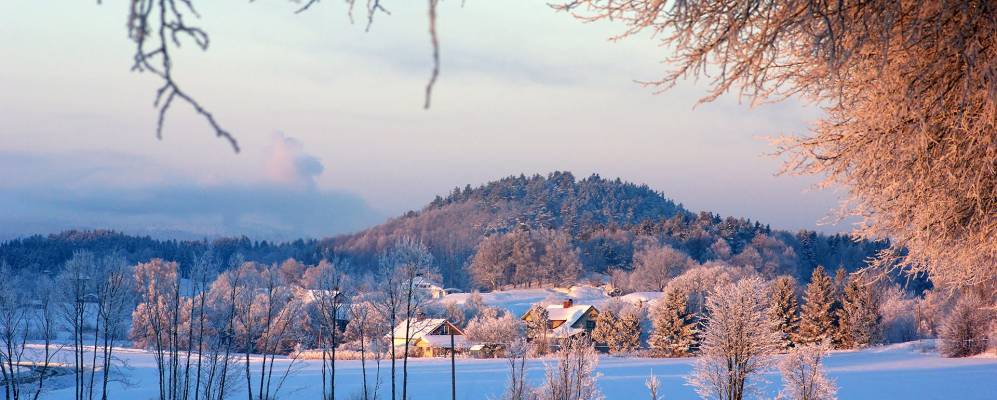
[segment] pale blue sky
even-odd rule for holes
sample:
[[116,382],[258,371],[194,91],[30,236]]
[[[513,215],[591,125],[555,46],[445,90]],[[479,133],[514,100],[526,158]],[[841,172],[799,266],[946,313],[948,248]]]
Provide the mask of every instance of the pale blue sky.
[[[431,66],[424,2],[385,1],[393,15],[379,15],[370,33],[348,21],[340,1],[324,1],[308,13],[293,15],[294,5],[287,2],[195,1],[213,43],[206,54],[190,44],[177,57],[177,74],[185,89],[201,100],[238,139],[245,151],[237,155],[183,104],[171,110],[162,141],[155,139],[153,95],[158,82],[153,76],[129,72],[132,48],[124,29],[127,1],[107,0],[100,7],[92,2],[15,0],[0,3],[0,178],[3,236],[46,231],[71,226],[224,234],[241,230],[275,237],[318,236],[351,230],[422,205],[455,186],[480,183],[512,174],[570,170],[579,178],[593,173],[647,184],[691,208],[756,219],[781,228],[838,231],[844,227],[817,227],[817,221],[837,203],[833,193],[808,191],[815,179],[773,176],[781,162],[764,154],[772,149],[758,136],[803,132],[818,113],[791,101],[752,109],[731,96],[694,108],[704,89],[691,81],[657,96],[632,82],[660,77],[662,50],[646,36],[612,44],[606,40],[619,26],[584,24],[549,9],[541,0],[443,2],[440,6],[441,74],[430,111],[422,111],[422,91]],[[179,212],[150,197],[186,204]],[[320,212],[308,209],[311,204],[329,205]]]

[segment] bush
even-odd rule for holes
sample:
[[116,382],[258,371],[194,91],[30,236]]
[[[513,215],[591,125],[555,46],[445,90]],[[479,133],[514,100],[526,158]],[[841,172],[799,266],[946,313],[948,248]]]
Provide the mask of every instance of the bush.
[[985,351],[988,346],[991,317],[984,303],[980,297],[973,295],[963,295],[956,304],[949,316],[941,327],[939,337],[940,341],[939,350],[942,355],[948,357],[964,357],[979,354]]

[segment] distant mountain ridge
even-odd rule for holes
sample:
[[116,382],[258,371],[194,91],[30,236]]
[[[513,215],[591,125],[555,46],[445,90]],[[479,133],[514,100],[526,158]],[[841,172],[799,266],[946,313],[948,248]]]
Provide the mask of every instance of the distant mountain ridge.
[[514,230],[550,230],[566,232],[577,247],[585,271],[602,273],[631,268],[635,251],[652,242],[670,246],[686,254],[697,262],[716,261],[748,265],[774,273],[790,274],[805,280],[816,265],[853,270],[863,265],[863,260],[886,245],[882,243],[853,240],[845,235],[824,235],[809,231],[790,232],[775,230],[758,222],[743,218],[723,217],[707,212],[694,213],[647,186],[594,175],[578,180],[569,172],[556,171],[546,175],[511,176],[474,187],[455,188],[445,196],[438,196],[420,210],[412,211],[360,232],[322,239],[275,243],[238,238],[193,241],[159,240],[104,231],[67,233],[14,240],[0,244],[0,259],[21,268],[59,265],[77,249],[101,251],[123,250],[133,262],[157,257],[186,262],[210,248],[216,257],[226,260],[237,254],[248,261],[277,262],[290,257],[306,263],[316,263],[323,258],[336,257],[348,260],[360,272],[376,265],[378,254],[404,236],[422,240],[433,254],[446,286],[472,287],[466,267],[484,237],[504,234]]

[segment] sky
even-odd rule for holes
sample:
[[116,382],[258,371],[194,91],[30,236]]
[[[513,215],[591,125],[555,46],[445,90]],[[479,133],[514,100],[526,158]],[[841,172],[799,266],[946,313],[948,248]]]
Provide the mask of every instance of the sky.
[[161,140],[155,136],[156,111],[152,103],[159,82],[154,76],[130,71],[133,48],[125,29],[128,1],[85,2],[62,0],[43,2],[17,0],[0,4],[0,239],[72,228],[106,228],[164,236],[187,237],[242,234],[269,239],[320,237],[355,231],[421,206],[456,186],[476,185],[506,176],[568,170],[580,178],[592,174],[646,184],[691,209],[750,218],[780,228],[844,232],[849,226],[820,223],[837,204],[839,192],[812,189],[815,177],[776,176],[781,164],[764,137],[805,132],[821,111],[792,99],[755,108],[731,95],[697,106],[708,82],[685,81],[662,94],[634,82],[662,77],[667,51],[646,35],[616,42],[606,40],[624,28],[610,23],[586,24],[549,8],[545,2],[527,0],[444,2],[439,5],[438,31],[441,42],[441,68],[430,111],[422,109],[424,87],[432,65],[424,2],[383,0],[391,15],[378,15],[367,33],[358,8],[352,25],[342,1],[325,1],[298,15],[294,2],[194,1],[201,18],[194,22],[210,34],[210,49],[204,53],[188,41],[175,55],[175,74],[182,87],[204,104],[239,141],[242,151],[236,155],[188,106],[179,103],[169,111]]

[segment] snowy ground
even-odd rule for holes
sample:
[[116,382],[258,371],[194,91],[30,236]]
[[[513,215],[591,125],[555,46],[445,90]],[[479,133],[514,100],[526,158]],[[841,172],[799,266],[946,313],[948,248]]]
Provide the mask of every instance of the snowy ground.
[[[933,353],[922,353],[915,344],[904,344],[853,352],[835,352],[826,361],[827,370],[840,386],[839,399],[997,399],[997,358],[985,357],[962,359],[944,359]],[[598,371],[603,375],[598,382],[608,400],[646,398],[643,382],[651,372],[661,380],[666,399],[696,399],[692,389],[684,384],[684,377],[691,369],[692,359],[658,359],[620,358],[607,356],[602,358]],[[484,360],[458,359],[458,399],[486,399],[499,396],[505,384],[507,368],[504,360]],[[152,354],[137,350],[122,349],[118,353],[129,365],[125,371],[127,383],[114,383],[111,398],[126,398],[134,400],[154,399],[158,392]],[[440,359],[410,359],[410,390],[412,399],[448,399],[450,386],[449,361]],[[317,361],[300,362],[280,393],[281,399],[317,398],[321,390],[320,365]],[[348,399],[358,392],[361,386],[359,361],[340,361],[337,365],[337,398]],[[71,399],[74,394],[70,377],[61,377],[60,388],[42,397],[48,399]],[[529,362],[529,378],[538,383],[543,375],[543,360]],[[773,397],[778,387],[778,375],[768,376],[771,381],[766,396]],[[387,377],[387,363],[382,368],[382,377]],[[231,398],[243,398],[238,393]]]

